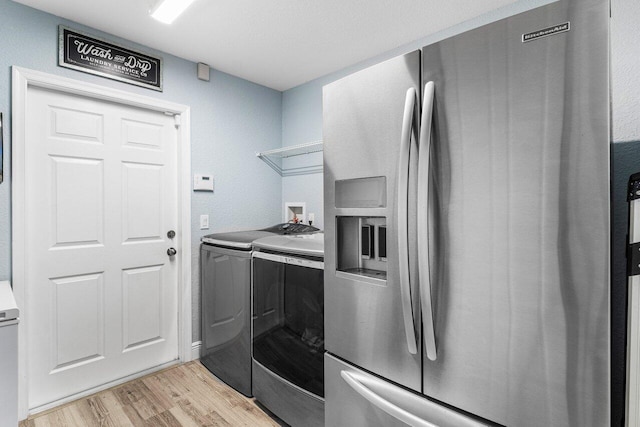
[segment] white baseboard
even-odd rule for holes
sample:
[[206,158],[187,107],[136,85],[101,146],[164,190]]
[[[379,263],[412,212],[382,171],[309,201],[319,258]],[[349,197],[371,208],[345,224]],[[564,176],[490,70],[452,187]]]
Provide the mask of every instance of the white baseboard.
[[202,343],[202,341],[197,341],[192,343],[191,361],[192,360],[196,360],[200,358],[200,351]]

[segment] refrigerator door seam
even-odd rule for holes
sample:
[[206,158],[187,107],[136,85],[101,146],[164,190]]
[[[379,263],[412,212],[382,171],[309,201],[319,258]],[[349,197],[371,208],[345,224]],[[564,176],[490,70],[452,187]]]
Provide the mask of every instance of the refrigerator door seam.
[[424,337],[424,343],[427,357],[434,362],[437,358],[433,310],[431,295],[431,287],[429,257],[429,184],[432,125],[435,88],[434,81],[425,84],[421,123],[418,169],[418,193],[417,197],[418,213],[418,224],[417,228],[418,240],[418,259],[420,283],[420,298],[423,317]]

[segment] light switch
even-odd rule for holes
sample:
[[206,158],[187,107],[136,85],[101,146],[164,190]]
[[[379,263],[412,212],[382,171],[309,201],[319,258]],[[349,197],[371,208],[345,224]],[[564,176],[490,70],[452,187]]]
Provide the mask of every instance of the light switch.
[[209,229],[209,216],[207,215],[200,215],[200,229],[202,230]]

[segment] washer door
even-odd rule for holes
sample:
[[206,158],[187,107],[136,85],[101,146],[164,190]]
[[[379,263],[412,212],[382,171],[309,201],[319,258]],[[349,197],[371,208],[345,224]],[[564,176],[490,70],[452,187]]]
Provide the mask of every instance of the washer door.
[[201,317],[202,343],[200,360],[211,372],[238,391],[247,396],[252,396],[251,374],[250,333],[250,299],[251,253],[247,251],[238,251],[201,244]]

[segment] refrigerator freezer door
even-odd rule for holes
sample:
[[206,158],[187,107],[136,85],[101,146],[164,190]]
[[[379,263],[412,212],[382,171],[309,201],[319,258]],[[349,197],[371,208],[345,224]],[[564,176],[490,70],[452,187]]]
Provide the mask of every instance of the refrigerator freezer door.
[[[419,116],[420,51],[416,51],[364,70],[325,86],[323,94],[324,181],[325,201],[325,329],[327,350],[358,365],[382,375],[415,390],[421,390],[421,362],[420,321],[415,253],[415,195],[408,201],[404,221],[397,217],[399,154],[403,132],[403,115],[408,91],[415,89],[414,112],[409,135],[409,144],[413,149],[408,158],[408,163],[418,163],[415,153]],[[407,246],[410,286],[403,294],[400,284],[398,245],[398,221],[409,225]],[[374,240],[386,233],[386,252],[382,258],[377,251],[365,259],[360,254],[358,231],[375,227]],[[409,194],[415,194],[415,174],[406,175]],[[402,297],[412,298],[409,302],[403,311]],[[413,323],[413,331],[408,331],[406,320]],[[373,265],[374,269],[358,268]],[[357,188],[362,191],[346,191]]]
[[[516,426],[609,426],[609,178],[608,1],[557,2],[423,48],[423,82],[435,82],[435,107],[432,161],[431,242],[431,279],[436,325],[437,361],[424,361],[424,394],[503,425]],[[531,39],[535,34],[548,36]]]
[[425,398],[365,372],[325,353],[326,390],[325,415],[325,426],[330,427],[346,426],[353,427],[397,427],[409,425],[415,427],[480,427],[489,425],[442,406]]

